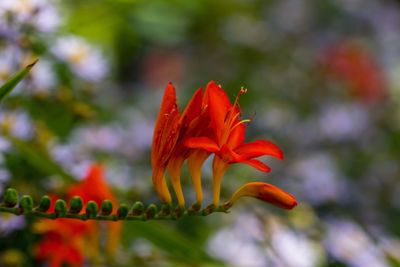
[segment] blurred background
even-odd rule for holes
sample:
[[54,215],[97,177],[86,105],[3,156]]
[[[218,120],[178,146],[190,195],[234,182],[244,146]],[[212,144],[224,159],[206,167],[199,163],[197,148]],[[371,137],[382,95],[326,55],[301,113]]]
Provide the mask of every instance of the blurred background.
[[[266,139],[274,141],[286,153],[283,161],[267,160],[274,171],[265,174],[239,164],[232,166],[222,182],[222,199],[226,199],[236,188],[248,181],[263,181],[274,184],[296,195],[300,205],[292,211],[286,212],[252,199],[239,202],[229,214],[214,214],[208,217],[184,218],[175,222],[124,222],[122,230],[116,231],[109,225],[96,225],[118,241],[98,236],[95,243],[82,245],[83,237],[77,234],[77,246],[59,248],[64,238],[57,236],[66,229],[61,222],[58,232],[51,232],[46,221],[29,217],[0,214],[0,266],[188,266],[287,267],[338,266],[361,267],[400,266],[400,2],[393,0],[267,0],[146,1],[142,0],[0,0],[0,82],[34,59],[40,59],[30,74],[2,104],[0,112],[0,194],[10,185],[38,200],[43,193],[66,196],[71,187],[81,183],[94,163],[102,164],[108,188],[119,202],[133,203],[139,199],[147,203],[158,202],[151,183],[150,150],[153,127],[165,85],[170,81],[176,86],[180,107],[184,106],[195,90],[213,80],[222,85],[232,100],[242,85],[249,90],[240,99],[244,118],[256,116],[248,128],[247,140]],[[203,169],[205,203],[211,203],[211,165],[208,160]],[[183,176],[184,191],[189,203],[194,200],[194,192],[186,170]],[[55,261],[54,256],[59,254],[71,261]],[[110,242],[114,245],[111,253],[104,254]],[[53,261],[44,252],[52,250]]]

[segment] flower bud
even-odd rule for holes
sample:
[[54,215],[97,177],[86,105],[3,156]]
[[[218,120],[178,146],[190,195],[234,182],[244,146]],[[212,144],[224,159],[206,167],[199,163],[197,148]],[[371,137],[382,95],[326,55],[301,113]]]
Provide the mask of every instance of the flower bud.
[[37,206],[37,210],[41,212],[47,212],[51,205],[51,200],[49,196],[45,195],[41,198],[38,208]]
[[161,209],[159,213],[159,216],[167,216],[171,214],[171,205],[167,204],[163,204],[161,207]]
[[8,188],[5,192],[3,201],[5,206],[9,207],[13,207],[17,205],[18,201],[18,192],[14,189],[12,188]]
[[103,200],[101,208],[101,211],[102,215],[110,215],[112,213],[113,207],[112,202],[110,200],[106,199],[107,200]]
[[56,217],[64,217],[67,211],[67,206],[65,201],[61,199],[58,199],[55,203],[55,211]]
[[80,213],[83,207],[83,203],[82,198],[78,196],[74,196],[70,201],[70,207],[69,212],[75,214],[76,214]]
[[145,212],[145,214],[147,219],[151,219],[154,218],[157,212],[157,206],[154,204],[150,204],[147,208]]
[[139,202],[137,202],[132,206],[131,213],[133,216],[137,216],[142,215],[144,211],[144,207],[143,203],[138,201]]
[[197,212],[201,210],[201,206],[202,206],[201,202],[198,202],[198,201],[194,203],[190,206],[189,210],[195,212]]
[[129,209],[127,205],[123,204],[120,204],[122,205],[118,208],[117,213],[117,215],[119,219],[123,219],[128,215]]
[[98,212],[98,206],[96,202],[94,201],[88,201],[87,205],[86,206],[86,214],[87,218],[92,219],[96,217]]
[[288,193],[270,184],[259,182],[252,182],[244,185],[237,190],[232,196],[228,202],[222,206],[227,209],[231,207],[239,198],[244,197],[253,197],[272,204],[278,207],[285,209],[290,209],[294,208],[297,204],[295,197]]
[[33,201],[32,197],[28,195],[24,195],[20,200],[20,201],[19,205],[22,210],[23,213],[26,213],[31,211],[33,207]]
[[175,207],[174,212],[175,217],[178,218],[182,217],[184,213],[184,207],[183,207],[179,205]]

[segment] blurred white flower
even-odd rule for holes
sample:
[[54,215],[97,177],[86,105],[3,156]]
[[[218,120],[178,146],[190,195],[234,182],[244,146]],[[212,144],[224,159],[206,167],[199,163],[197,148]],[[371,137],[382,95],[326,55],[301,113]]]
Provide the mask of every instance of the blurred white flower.
[[45,32],[49,32],[55,30],[58,26],[60,22],[60,17],[58,11],[55,7],[52,1],[46,0],[2,0],[0,3],[0,9],[5,13],[9,13],[17,23],[26,23],[30,24],[40,31]]
[[11,148],[11,143],[5,138],[1,136],[0,135],[0,163],[2,163],[4,159],[2,154],[1,153],[2,152],[4,152]]
[[1,110],[0,115],[0,127],[7,131],[14,136],[21,139],[28,139],[32,138],[33,134],[33,125],[31,119],[28,114],[24,111],[20,110],[13,111],[9,111]]
[[94,82],[102,80],[106,76],[108,69],[107,63],[105,59],[101,53],[98,49],[92,46],[83,39],[75,36],[67,36],[65,37],[60,37],[55,43],[52,49],[52,52],[55,56],[69,64],[73,72],[82,78],[89,80]]
[[71,174],[78,179],[83,179],[84,175],[87,170],[91,165],[93,161],[86,152],[85,154],[83,150],[78,144],[70,143],[72,144],[58,144],[56,141],[48,143],[49,151],[54,160],[58,162],[67,172]]
[[6,170],[3,165],[2,167],[1,165],[0,170],[0,183],[2,183],[7,182],[10,178],[10,173],[7,168]]
[[321,248],[319,248],[315,242],[313,242],[300,233],[297,233],[281,225],[274,227],[273,231],[271,231],[271,243],[273,250],[274,254],[278,257],[280,261],[284,263],[283,266],[290,267],[308,267],[319,266],[321,259]]
[[12,75],[15,70],[14,70],[16,58],[15,51],[9,46],[5,46],[7,47],[0,47],[0,83],[2,83],[6,81]]
[[323,136],[334,141],[341,141],[358,139],[363,135],[365,135],[365,132],[369,125],[369,119],[367,111],[361,105],[352,103],[354,104],[333,104],[325,106],[319,119],[319,125],[321,133]]
[[130,188],[134,188],[143,192],[149,190],[149,185],[147,180],[141,179],[132,179],[133,168],[125,163],[118,160],[112,160],[107,162],[106,174],[105,176],[110,186],[123,189]]
[[[69,172],[80,178],[86,169],[94,160],[97,152],[111,154],[115,156],[119,155],[127,159],[131,160],[141,159],[144,152],[149,150],[152,138],[153,127],[150,122],[143,118],[141,114],[136,114],[131,122],[125,126],[123,123],[115,123],[108,125],[87,125],[75,129],[67,143],[61,144],[55,140],[49,143],[48,149],[55,160]],[[118,171],[114,168],[112,176],[119,178],[113,180],[114,185],[119,186],[128,183],[132,183],[131,175],[133,171],[129,168],[125,168],[121,163],[118,167]],[[111,173],[112,164],[110,170]]]
[[37,92],[47,92],[50,90],[54,89],[56,85],[56,79],[52,65],[49,61],[41,59],[35,66],[31,71],[31,75],[32,83],[34,84],[33,89]]
[[32,22],[36,27],[39,31],[46,32],[51,32],[56,30],[60,24],[60,19],[61,17],[59,12],[54,5],[50,5],[48,1],[42,0],[43,4],[39,7],[39,11]]
[[344,181],[341,180],[341,175],[333,157],[325,153],[315,153],[296,161],[291,167],[290,172],[295,176],[301,179],[302,192],[304,192],[304,198],[314,204],[320,204],[326,201],[340,200],[342,195],[346,192],[344,190],[345,188]]
[[22,216],[17,216],[10,214],[0,214],[0,236],[5,235],[7,235],[12,232],[16,230],[24,228],[26,223],[25,222],[25,218]]
[[327,251],[335,258],[346,263],[347,264],[352,267],[390,267],[383,253],[376,245],[360,226],[351,221],[345,220],[334,220],[327,223],[327,233],[325,243]]
[[121,142],[124,141],[120,139],[123,130],[119,127],[107,126],[86,126],[88,127],[83,127],[76,130],[73,137],[74,139],[88,149],[94,150],[98,150],[102,151],[107,152],[117,151],[121,146]]
[[224,261],[230,265],[228,266],[245,267],[260,267],[269,266],[269,260],[265,252],[263,247],[259,242],[265,238],[265,237],[261,223],[251,214],[242,214],[234,225],[223,229],[219,231],[213,236],[209,242],[208,247],[210,254]]

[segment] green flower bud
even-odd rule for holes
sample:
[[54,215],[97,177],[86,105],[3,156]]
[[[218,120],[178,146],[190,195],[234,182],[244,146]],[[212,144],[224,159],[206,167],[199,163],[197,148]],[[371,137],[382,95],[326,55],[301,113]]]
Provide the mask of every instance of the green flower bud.
[[18,192],[14,189],[12,188],[8,188],[5,192],[3,201],[5,206],[9,207],[13,207],[17,205],[18,201]]
[[37,206],[37,210],[41,212],[45,212],[50,208],[51,204],[51,200],[49,196],[45,195],[41,198],[38,208]]
[[157,206],[154,204],[150,204],[147,208],[145,214],[147,219],[151,219],[154,218],[157,212]]
[[23,213],[27,213],[31,211],[33,207],[33,201],[32,197],[28,195],[24,195],[20,200],[20,201],[19,205],[22,210]]
[[119,219],[123,219],[128,215],[129,209],[127,205],[123,204],[121,204],[117,211],[117,215]]
[[195,202],[194,205],[193,203],[189,209],[191,211],[196,212],[200,211],[202,203],[201,205],[201,202]]
[[83,202],[81,197],[77,196],[74,196],[70,201],[70,208],[69,212],[75,214],[79,214],[83,207]]
[[174,212],[174,213],[176,217],[176,218],[180,218],[184,213],[184,207],[178,205],[175,209]]
[[98,212],[98,206],[96,202],[94,201],[89,201],[86,206],[86,214],[87,218],[88,218],[92,219],[96,217]]
[[138,201],[139,202],[137,202],[132,206],[131,213],[133,216],[137,216],[142,215],[144,211],[144,207],[143,203]]
[[159,213],[159,216],[167,216],[171,214],[171,206],[168,204],[163,204]]
[[113,207],[112,202],[110,200],[106,199],[107,200],[103,200],[101,208],[101,211],[102,215],[110,215],[112,213]]
[[64,217],[67,211],[67,205],[65,201],[61,199],[58,199],[55,203],[55,211],[56,217]]

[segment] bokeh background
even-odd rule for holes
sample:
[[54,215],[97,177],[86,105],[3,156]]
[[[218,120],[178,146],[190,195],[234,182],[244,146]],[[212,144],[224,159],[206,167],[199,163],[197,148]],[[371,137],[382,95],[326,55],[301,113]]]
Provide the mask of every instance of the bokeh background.
[[[217,0],[188,1],[136,0],[0,0],[0,82],[34,59],[40,59],[30,75],[2,104],[0,112],[0,193],[10,185],[38,200],[42,194],[63,194],[68,187],[82,180],[93,163],[102,164],[108,184],[117,200],[129,204],[141,199],[146,203],[158,202],[151,183],[150,150],[153,127],[164,87],[170,80],[176,86],[180,104],[184,106],[195,90],[213,80],[222,85],[233,100],[241,85],[249,89],[240,99],[244,117],[254,117],[247,133],[247,139],[269,139],[279,145],[285,153],[284,161],[267,159],[273,171],[267,175],[238,164],[230,168],[222,183],[222,198],[226,199],[236,188],[248,181],[266,181],[291,192],[299,199],[299,206],[289,213],[252,199],[239,202],[229,214],[214,214],[208,217],[184,218],[175,222],[125,222],[113,255],[104,257],[105,241],[99,238],[97,256],[86,254],[88,248],[78,251],[84,255],[84,266],[181,266],[294,267],[333,266],[367,267],[400,266],[400,2],[393,0]],[[0,266],[51,266],[47,259],[38,259],[38,249],[45,235],[36,228],[39,220],[0,213]],[[203,171],[205,202],[210,202],[211,164],[207,161]],[[186,171],[183,181],[186,197],[193,202],[194,193]]]

